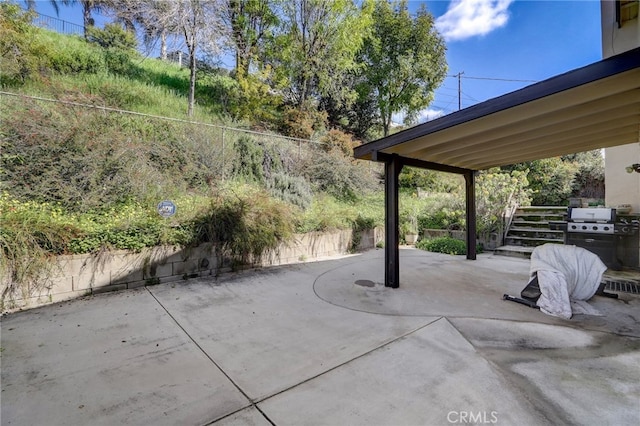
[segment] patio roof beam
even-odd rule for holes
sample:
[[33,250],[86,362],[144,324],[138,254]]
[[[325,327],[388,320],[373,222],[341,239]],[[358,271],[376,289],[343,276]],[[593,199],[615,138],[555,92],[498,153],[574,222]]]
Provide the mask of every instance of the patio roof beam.
[[408,166],[439,171],[464,175],[471,170],[467,169],[438,163],[400,156],[396,154],[389,154],[377,151],[372,153],[372,161],[388,162],[392,158],[396,157],[401,161],[403,166]]

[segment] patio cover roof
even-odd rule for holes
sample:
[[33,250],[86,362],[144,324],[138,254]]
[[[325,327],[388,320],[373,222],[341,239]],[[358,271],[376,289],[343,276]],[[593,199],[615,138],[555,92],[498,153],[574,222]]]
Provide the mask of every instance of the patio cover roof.
[[[354,148],[355,158],[384,161],[392,154],[418,162],[437,170],[479,170],[544,158],[638,142],[640,138],[640,47],[621,54],[557,76],[380,139]],[[404,162],[411,166],[411,161]]]

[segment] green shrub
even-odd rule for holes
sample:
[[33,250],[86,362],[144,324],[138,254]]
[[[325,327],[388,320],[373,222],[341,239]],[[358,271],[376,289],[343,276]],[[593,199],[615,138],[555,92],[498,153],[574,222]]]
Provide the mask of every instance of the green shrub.
[[456,255],[462,255],[466,254],[466,242],[449,237],[440,237],[438,238],[420,240],[416,245],[417,248],[427,251]]
[[25,298],[38,293],[51,285],[54,265],[50,261],[52,255],[68,253],[67,245],[72,239],[81,234],[81,230],[71,221],[60,220],[61,208],[48,205],[43,206],[33,202],[22,203],[12,198],[5,192],[0,195],[0,279],[3,284],[0,296],[0,309],[2,310],[18,296]]
[[454,204],[453,206],[447,206],[445,205],[435,209],[430,209],[429,212],[418,217],[418,225],[419,229],[442,229],[457,230],[464,229],[465,223],[465,213],[464,209]]
[[105,49],[115,48],[113,49],[135,51],[137,48],[137,42],[135,34],[126,30],[120,25],[113,23],[106,23],[102,29],[94,26],[87,27],[87,39],[90,43],[94,43]]
[[313,197],[310,186],[304,178],[298,176],[294,176],[283,172],[278,172],[271,175],[267,182],[267,187],[271,195],[281,200],[305,209],[309,207]]
[[268,68],[255,74],[251,74],[247,76],[236,76],[237,85],[236,89],[233,93],[235,103],[231,106],[230,111],[235,119],[249,119],[256,123],[272,123],[276,121],[278,116],[278,110],[282,103],[281,97],[275,94],[267,83],[269,76]]
[[378,187],[378,183],[364,164],[355,162],[338,151],[334,150],[327,152],[318,148],[307,153],[306,157],[297,162],[296,166],[301,174],[312,184],[316,192],[325,192],[341,200],[354,203],[359,197],[367,194]]
[[312,139],[315,134],[325,129],[327,121],[327,114],[312,108],[302,108],[288,107],[284,111],[280,125],[280,131],[284,134],[291,137],[303,139]]
[[53,36],[49,42],[56,44],[49,45],[49,49],[48,53],[52,69],[61,74],[97,73],[106,71],[105,60],[102,50],[99,47],[88,45],[81,40],[67,37],[63,38]]
[[339,151],[344,155],[349,157],[353,155],[353,149],[357,144],[352,136],[338,129],[333,128],[320,139],[323,144],[323,148],[327,151],[334,149]]
[[135,56],[135,52],[127,51],[115,48],[108,48],[103,51],[105,65],[108,71],[114,74],[127,76],[130,77],[135,77],[137,70],[133,62]]
[[262,145],[258,143],[252,138],[248,136],[241,136],[236,141],[234,145],[236,156],[233,169],[233,176],[247,182],[254,182],[262,184],[264,180],[263,168],[264,152]]
[[236,262],[244,264],[259,262],[261,258],[266,252],[276,249],[280,243],[289,239],[293,232],[293,217],[292,210],[285,204],[270,197],[256,188],[244,186],[234,189],[230,193],[218,195],[212,202],[210,208],[191,223],[197,243],[210,242],[216,246],[220,255],[232,257]]
[[48,62],[45,54],[46,46],[38,40],[36,36],[37,32],[31,24],[33,13],[23,11],[18,5],[7,2],[0,2],[0,85],[17,85],[24,84],[28,79],[37,78],[41,70],[48,68]]
[[430,170],[421,169],[413,167],[403,167],[403,168],[399,176],[399,186],[405,188],[430,188],[434,186],[437,178],[437,172]]
[[[240,90],[238,82],[234,79],[228,76],[207,72],[198,71],[198,84],[196,87],[196,94],[199,99],[208,99],[213,108],[213,112],[222,113],[236,117],[242,116],[242,113],[238,112],[238,94]],[[180,90],[186,92],[189,86],[180,87]],[[175,83],[171,83],[172,86],[178,86],[176,78]],[[188,79],[184,79],[183,81],[188,84]]]

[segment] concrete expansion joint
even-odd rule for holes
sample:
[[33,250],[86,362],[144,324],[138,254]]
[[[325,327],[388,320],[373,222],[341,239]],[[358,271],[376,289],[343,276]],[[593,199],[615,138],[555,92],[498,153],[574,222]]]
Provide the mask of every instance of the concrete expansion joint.
[[443,319],[446,321],[446,318],[442,317],[437,317],[422,325],[399,336],[385,342],[365,352],[346,361],[336,365],[322,372],[293,385],[260,399],[255,400],[255,404],[261,403],[267,400],[296,388],[306,383],[316,379],[342,367],[367,356],[407,337],[425,328],[438,322]]
[[[148,287],[145,287],[147,291],[151,296],[187,337],[198,349],[236,388],[247,400],[250,404],[224,417],[227,417],[245,409],[250,407],[254,407],[270,423],[275,426],[275,425],[257,405],[257,402],[252,399],[238,384],[204,349],[189,333],[183,326],[158,299],[151,291]],[[209,425],[221,420],[219,418],[205,424]]]

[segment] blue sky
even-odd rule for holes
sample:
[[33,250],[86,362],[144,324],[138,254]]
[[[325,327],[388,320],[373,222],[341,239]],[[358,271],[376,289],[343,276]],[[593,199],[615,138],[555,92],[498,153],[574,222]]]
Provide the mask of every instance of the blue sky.
[[[600,2],[595,0],[569,1],[456,0],[452,1],[426,1],[427,7],[435,17],[437,27],[446,40],[449,75],[464,72],[462,80],[462,108],[532,84],[531,82],[512,82],[469,78],[474,77],[513,80],[530,80],[539,81],[597,61],[601,59]],[[448,113],[458,109],[458,78],[448,77],[436,93],[436,98],[430,108],[432,116],[441,111]]]
[[[439,114],[452,112],[458,109],[458,79],[452,76],[463,72],[461,80],[461,103],[463,108],[545,79],[600,60],[601,55],[600,5],[598,0],[551,1],[511,0],[434,0],[420,1],[414,0],[409,2],[410,10],[416,10],[423,2],[436,19],[436,26],[444,37],[447,45],[447,59],[450,75],[436,92],[435,100],[420,121],[436,118]],[[59,18],[82,25],[80,7],[60,6]],[[52,16],[56,16],[48,0],[43,0],[37,3],[38,12]],[[97,24],[101,25],[106,20],[95,14]],[[524,81],[506,81],[502,80],[528,80]]]

